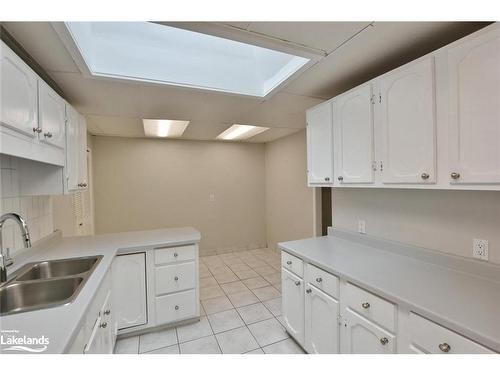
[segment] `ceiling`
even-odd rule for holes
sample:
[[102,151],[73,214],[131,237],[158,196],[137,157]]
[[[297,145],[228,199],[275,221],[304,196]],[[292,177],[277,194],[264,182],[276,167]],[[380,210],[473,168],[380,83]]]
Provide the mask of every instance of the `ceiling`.
[[220,133],[235,123],[269,127],[271,129],[252,138],[248,142],[269,142],[297,131],[305,127],[305,110],[344,91],[449,43],[486,25],[488,23],[464,22],[278,22],[194,23],[173,23],[179,27],[201,31],[237,40],[289,50],[304,51],[315,56],[317,62],[269,97],[259,98],[186,88],[92,77],[82,74],[50,22],[4,22],[3,26],[38,63],[63,91],[66,99],[79,111],[87,117],[89,133],[97,135],[132,137],[144,137],[142,118],[165,118],[191,121],[182,138],[197,140],[213,140]]

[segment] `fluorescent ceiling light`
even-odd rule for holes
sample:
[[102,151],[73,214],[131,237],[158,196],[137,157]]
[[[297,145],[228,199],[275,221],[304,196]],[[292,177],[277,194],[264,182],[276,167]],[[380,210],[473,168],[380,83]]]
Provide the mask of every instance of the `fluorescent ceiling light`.
[[235,124],[220,134],[215,138],[225,140],[240,140],[247,139],[263,132],[270,128],[248,125]]
[[143,123],[145,135],[149,137],[180,137],[184,132],[190,121],[173,120],[157,119],[143,119]]
[[261,97],[266,96],[309,62],[308,58],[214,36],[149,22],[66,22],[65,24],[90,74],[96,76],[197,88]]

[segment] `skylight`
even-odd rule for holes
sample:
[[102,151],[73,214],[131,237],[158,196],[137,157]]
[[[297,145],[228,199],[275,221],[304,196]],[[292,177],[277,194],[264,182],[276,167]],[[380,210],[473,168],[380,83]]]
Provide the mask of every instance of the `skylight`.
[[307,58],[205,34],[148,22],[67,22],[66,25],[91,75],[190,87],[263,97],[269,93],[310,61]]

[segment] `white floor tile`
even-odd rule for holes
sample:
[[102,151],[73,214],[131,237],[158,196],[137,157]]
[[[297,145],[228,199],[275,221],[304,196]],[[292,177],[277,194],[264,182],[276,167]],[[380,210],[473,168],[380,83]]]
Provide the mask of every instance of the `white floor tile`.
[[275,317],[281,315],[282,313],[282,300],[280,296],[279,298],[277,298],[265,301],[263,303]]
[[270,266],[266,264],[265,266],[254,268],[254,271],[258,273],[260,275],[264,277],[264,276],[268,276],[276,273],[276,270]]
[[139,350],[139,336],[134,336],[126,338],[122,339],[118,339],[115,344],[114,353],[117,354],[138,354]]
[[259,299],[249,290],[242,292],[228,295],[228,297],[233,305],[233,306],[237,307],[240,307],[252,304],[259,302]]
[[244,321],[243,321],[235,309],[231,310],[225,311],[207,316],[209,320],[214,333],[219,333],[241,327],[245,325]]
[[202,301],[204,300],[222,296],[224,296],[224,293],[222,289],[217,285],[218,286],[213,286],[200,288],[200,298]]
[[205,277],[200,277],[200,288],[204,288],[209,287],[218,286],[218,284],[214,277],[210,275],[211,276]]
[[264,320],[269,319],[273,317],[272,313],[261,303],[259,303],[247,306],[241,307],[237,309],[240,315],[246,324],[250,324],[258,322]]
[[275,272],[269,275],[263,275],[263,278],[271,284],[280,284],[281,282],[281,273],[280,273]]
[[245,353],[243,354],[265,354],[263,350],[259,348],[260,349],[256,349]]
[[235,272],[235,273],[239,279],[244,280],[257,277],[260,276],[252,269],[248,269],[250,270],[236,271]]
[[234,307],[226,296],[220,296],[222,297],[218,297],[202,301],[202,304],[206,314],[211,314],[227,310],[233,309]]
[[222,284],[221,287],[226,294],[233,294],[241,292],[248,291],[248,288],[240,281],[236,281],[230,283]]
[[175,328],[170,329],[148,333],[140,335],[139,340],[139,352],[141,353],[149,351],[172,345],[177,344],[177,338]]
[[269,286],[269,283],[263,278],[259,276],[252,278],[243,280],[243,282],[248,288],[252,290],[255,289],[260,288],[265,286]]
[[180,344],[180,350],[181,354],[220,354],[221,352],[215,336],[206,337],[191,341]]
[[213,335],[213,332],[209,323],[207,317],[202,317],[199,322],[194,323],[182,326],[176,328],[177,330],[177,335],[179,343],[180,343],[197,339],[207,336]]
[[259,346],[250,332],[247,327],[242,327],[234,330],[229,331],[221,333],[216,335],[217,340],[224,354],[238,354],[245,353],[252,350],[259,348]]
[[224,273],[218,274],[214,274],[215,279],[216,279],[219,284],[229,283],[231,282],[238,281],[238,277],[231,271],[229,271]]
[[141,354],[179,354],[179,345],[176,344],[171,346],[162,348],[147,352]]
[[265,301],[276,298],[281,297],[281,293],[273,287],[271,286],[268,286],[260,288],[254,289],[252,291],[261,301]]
[[252,324],[248,326],[249,329],[261,347],[283,340],[289,337],[284,328],[275,318],[274,318]]
[[272,344],[263,348],[263,349],[266,354],[304,354],[304,351],[291,339],[288,339]]

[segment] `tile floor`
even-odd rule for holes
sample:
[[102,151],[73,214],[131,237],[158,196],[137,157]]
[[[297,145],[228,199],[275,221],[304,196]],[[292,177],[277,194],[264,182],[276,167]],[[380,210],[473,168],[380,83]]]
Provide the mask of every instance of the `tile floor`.
[[201,318],[199,322],[179,327],[118,340],[115,349],[116,354],[242,354],[298,354],[304,351],[289,337],[284,328],[281,315],[281,259],[279,253],[266,249],[255,250],[200,257],[200,282]]

